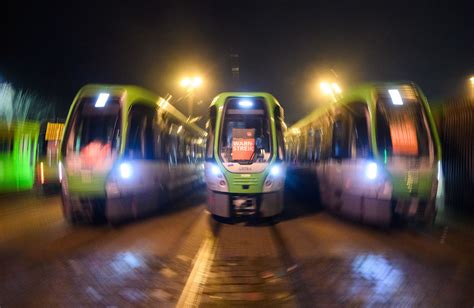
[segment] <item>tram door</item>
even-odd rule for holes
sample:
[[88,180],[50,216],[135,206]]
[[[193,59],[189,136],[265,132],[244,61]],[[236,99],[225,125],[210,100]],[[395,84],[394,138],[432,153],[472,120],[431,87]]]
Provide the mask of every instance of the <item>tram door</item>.
[[333,134],[332,143],[332,151],[330,175],[331,199],[331,205],[334,210],[342,212],[346,215],[356,219],[361,218],[362,212],[361,196],[366,193],[365,180],[363,177],[365,168],[369,159],[371,158],[371,152],[369,144],[368,124],[369,126],[368,115],[366,105],[362,104],[353,103],[342,109],[337,112],[332,125]]
[[342,110],[338,110],[335,115],[332,125],[332,135],[331,156],[326,171],[326,181],[327,183],[326,188],[328,189],[326,202],[333,210],[338,211],[342,208],[343,178],[343,168],[349,158],[349,119],[346,113]]

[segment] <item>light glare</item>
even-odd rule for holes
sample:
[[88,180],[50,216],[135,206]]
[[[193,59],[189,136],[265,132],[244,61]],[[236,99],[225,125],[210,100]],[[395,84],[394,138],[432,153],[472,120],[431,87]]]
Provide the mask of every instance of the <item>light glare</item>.
[[277,176],[279,175],[281,171],[279,166],[273,166],[271,169],[270,174],[273,176]]
[[366,172],[365,170],[366,176],[367,178],[371,180],[375,179],[377,176],[378,167],[376,163],[372,162],[366,166]]
[[120,170],[120,175],[123,179],[127,179],[131,177],[132,173],[132,169],[130,164],[128,163],[121,163],[119,168]]
[[242,100],[238,102],[239,106],[245,108],[249,108],[253,106],[253,102],[249,100]]
[[326,82],[321,82],[320,85],[320,87],[323,93],[327,95],[328,95],[332,94],[332,90],[330,85]]
[[213,165],[211,168],[211,170],[212,174],[216,175],[216,176],[220,174],[220,170],[217,166]]
[[109,94],[107,93],[100,93],[96,102],[95,105],[96,108],[101,108],[105,106],[109,97]]
[[342,90],[337,83],[335,83],[335,82],[331,84],[333,89],[335,93],[339,94],[342,93]]
[[389,89],[388,91],[390,95],[392,102],[395,105],[403,105],[403,101],[399,91],[396,89]]
[[63,162],[59,161],[58,166],[58,176],[60,183],[62,180],[62,163]]

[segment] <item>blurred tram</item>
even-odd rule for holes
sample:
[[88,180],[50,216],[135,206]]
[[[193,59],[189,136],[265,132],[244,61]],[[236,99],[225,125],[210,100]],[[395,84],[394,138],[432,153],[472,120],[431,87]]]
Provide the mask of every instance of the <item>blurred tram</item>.
[[208,191],[208,209],[212,214],[223,217],[231,217],[249,215],[260,217],[268,217],[280,214],[283,209],[283,190],[285,177],[283,132],[285,128],[282,108],[278,102],[271,94],[254,92],[230,92],[222,93],[215,97],[210,106],[210,118],[208,124],[208,137],[206,155],[205,172]]
[[62,196],[64,217],[73,224],[82,219],[92,223],[107,220],[112,223],[117,223],[130,218],[147,215],[196,185],[203,184],[204,172],[203,160],[206,132],[191,122],[166,100],[144,89],[135,86],[115,85],[87,85],[81,89],[73,101],[66,123],[61,150]]
[[41,129],[40,140],[38,143],[38,154],[36,172],[37,176],[36,181],[37,185],[41,188],[44,193],[52,189],[57,189],[60,187],[61,175],[59,168],[59,153],[61,140],[63,133],[64,123],[59,123],[47,122],[45,126]]
[[442,177],[441,166],[441,149],[437,131],[427,100],[419,88],[412,83],[381,83],[363,85],[344,93],[343,98],[319,108],[289,128],[286,138],[288,162],[295,174],[312,174],[315,185],[314,189],[318,189],[322,204],[334,212],[369,224],[388,225],[394,221],[407,220],[430,224],[434,221],[436,213],[436,204],[440,193]]
[[31,121],[21,121],[17,122],[0,122],[0,193],[28,190],[33,187],[35,176],[36,152],[40,127],[39,122]]

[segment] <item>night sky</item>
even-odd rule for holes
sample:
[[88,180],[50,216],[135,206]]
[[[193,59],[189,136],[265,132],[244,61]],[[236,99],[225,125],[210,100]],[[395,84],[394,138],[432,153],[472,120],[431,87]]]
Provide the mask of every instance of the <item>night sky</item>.
[[[174,1],[132,2],[122,5],[120,1],[91,3],[78,1],[60,6],[39,2],[32,7],[18,1],[6,8],[6,23],[2,27],[3,38],[0,50],[0,81],[12,82],[16,87],[32,90],[57,102],[59,115],[65,114],[77,90],[86,83],[122,83],[139,85],[150,89],[163,96],[169,93],[176,98],[183,96],[185,92],[179,86],[179,80],[183,75],[198,73],[205,78],[205,87],[197,92],[197,99],[203,102],[195,108],[204,115],[208,104],[218,92],[232,90],[249,90],[268,91],[275,95],[286,109],[287,122],[291,123],[303,116],[321,101],[316,90],[318,81],[327,76],[338,79],[344,89],[360,81],[379,80],[412,80],[419,84],[432,101],[458,94],[466,87],[466,77],[474,72],[474,9],[465,4],[451,5],[437,4],[432,1],[421,2],[379,1],[374,4],[361,4],[357,1],[332,1],[328,3],[288,1],[284,2],[194,1],[192,5],[184,5]],[[240,54],[240,85],[233,84],[229,54]],[[177,103],[179,108],[184,109],[184,103]]]

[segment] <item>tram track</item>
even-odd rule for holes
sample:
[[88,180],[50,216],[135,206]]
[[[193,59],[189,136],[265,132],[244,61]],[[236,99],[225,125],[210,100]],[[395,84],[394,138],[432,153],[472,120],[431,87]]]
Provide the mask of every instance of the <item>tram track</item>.
[[[302,267],[296,263],[277,226],[272,224],[243,225],[239,223],[229,224],[215,221],[209,216],[211,230],[208,230],[206,236],[194,258],[194,262],[176,307],[193,307],[223,305],[235,305],[256,306],[272,304],[288,307],[309,307],[311,302],[310,294],[302,279]],[[251,252],[246,256],[245,251]],[[239,233],[243,237],[236,237]],[[232,238],[234,242],[228,242]],[[260,247],[259,251],[254,248]]]
[[279,230],[278,229],[278,225],[272,225],[271,228],[272,234],[275,241],[279,250],[279,254],[282,261],[288,273],[288,279],[290,280],[290,284],[292,288],[292,292],[295,297],[298,307],[311,307],[312,299],[309,291],[306,284],[304,282],[302,272],[302,266],[296,262],[285,242]]

